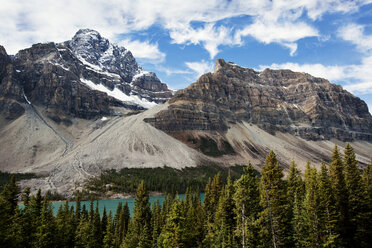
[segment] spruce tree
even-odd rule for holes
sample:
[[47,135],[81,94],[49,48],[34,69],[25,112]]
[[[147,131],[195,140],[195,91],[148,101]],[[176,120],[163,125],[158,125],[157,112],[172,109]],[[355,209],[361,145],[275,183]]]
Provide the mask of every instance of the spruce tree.
[[344,170],[344,166],[340,152],[336,144],[332,156],[332,160],[330,164],[330,177],[332,185],[333,193],[335,197],[335,204],[337,212],[339,213],[337,225],[339,229],[340,236],[342,239],[344,246],[348,247],[352,247],[352,230],[350,230],[350,221],[348,199],[349,201],[349,193],[347,189],[346,184]]
[[362,212],[362,216],[360,225],[362,233],[363,234],[361,238],[361,247],[369,247],[372,243],[372,188],[372,156],[370,162],[370,163],[367,167],[363,172],[362,179],[363,188],[364,192],[364,199],[362,207],[363,207]]
[[350,235],[353,239],[352,241],[355,246],[360,246],[360,242],[364,233],[361,227],[361,223],[363,216],[362,212],[364,199],[365,198],[363,188],[361,174],[358,168],[354,150],[348,142],[346,146],[345,145],[344,155],[345,175],[346,187],[348,191],[348,207],[350,218],[350,225],[351,223],[350,231]]
[[291,227],[290,231],[293,233],[290,235],[293,239],[292,241],[296,246],[300,247],[300,243],[302,242],[303,236],[304,222],[303,217],[303,208],[302,203],[303,205],[304,191],[304,183],[300,174],[300,172],[297,168],[297,164],[293,160],[290,165],[288,178],[287,181],[287,194],[289,206],[289,218],[291,221]]
[[335,204],[337,203],[333,194],[333,190],[331,180],[326,165],[322,162],[320,174],[318,174],[319,188],[319,222],[321,225],[320,229],[321,231],[321,243],[323,247],[331,247],[329,248],[341,247],[341,241],[339,231],[337,227],[338,213]]
[[185,247],[185,217],[182,215],[181,204],[177,196],[173,203],[171,210],[168,215],[164,226],[160,235],[158,239],[158,247],[168,248]]
[[319,216],[319,200],[318,191],[319,193],[317,178],[317,173],[316,169],[311,167],[308,161],[307,166],[305,173],[305,194],[304,203],[305,225],[308,231],[308,236],[303,237],[302,245],[305,247],[320,247],[321,245],[320,237],[321,237],[320,231],[321,231]]
[[53,216],[51,203],[48,200],[46,196],[45,196],[41,213],[41,219],[40,224],[37,228],[36,237],[34,246],[38,248],[46,248],[55,247],[56,245],[56,229]]
[[217,226],[217,238],[214,239],[221,247],[236,247],[236,241],[234,238],[234,234],[236,223],[236,216],[235,203],[233,198],[234,194],[234,187],[231,180],[230,173],[227,179],[227,183],[224,188],[220,197],[215,217],[215,223]]
[[260,185],[260,204],[264,210],[261,213],[261,218],[265,221],[262,232],[264,237],[266,232],[266,239],[262,241],[264,242],[263,246],[276,248],[281,247],[286,247],[290,246],[288,208],[289,208],[287,198],[285,184],[283,177],[282,169],[279,165],[274,152],[272,150],[266,158],[265,164],[262,168],[262,175]]
[[238,238],[240,242],[241,247],[257,247],[258,243],[257,236],[257,228],[256,221],[258,217],[259,212],[261,211],[259,203],[259,181],[250,162],[247,167],[244,168],[244,173],[239,180],[236,181],[234,185],[235,188],[234,199],[236,207],[235,206],[237,224],[235,233]]
[[119,247],[115,245],[114,232],[114,228],[111,211],[110,211],[108,215],[107,217],[106,215],[107,222],[104,239],[103,240],[103,248],[112,248]]
[[138,186],[135,200],[134,215],[132,220],[129,226],[129,232],[125,239],[124,238],[123,247],[133,247],[144,248],[151,247],[152,242],[151,237],[152,239],[151,215],[148,193],[145,186],[143,180]]

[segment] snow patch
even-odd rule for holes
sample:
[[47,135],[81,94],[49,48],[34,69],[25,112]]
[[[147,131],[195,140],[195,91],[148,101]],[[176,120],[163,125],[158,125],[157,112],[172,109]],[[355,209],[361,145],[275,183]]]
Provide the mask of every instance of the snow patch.
[[79,55],[77,57],[83,64],[88,66],[97,71],[100,71],[101,73],[102,69],[102,68],[96,65],[92,64],[88,62],[83,58]]
[[136,80],[138,78],[147,74],[149,74],[149,72],[144,70],[141,70],[138,74],[134,75],[132,79],[132,82]]
[[124,93],[119,89],[115,87],[113,90],[111,90],[102,84],[96,84],[89,80],[82,78],[79,80],[90,88],[94,90],[100,91],[106,93],[106,94],[119,100],[125,102],[130,102],[135,103],[145,108],[149,109],[157,105],[155,102],[151,102],[145,99],[141,99],[136,95],[131,95],[129,96]]
[[30,102],[25,94],[26,93],[23,93],[24,99],[25,99],[27,103],[31,105],[31,102]]
[[70,69],[61,64],[54,62],[55,63],[50,62],[50,64],[52,64],[58,66],[67,71],[70,71]]

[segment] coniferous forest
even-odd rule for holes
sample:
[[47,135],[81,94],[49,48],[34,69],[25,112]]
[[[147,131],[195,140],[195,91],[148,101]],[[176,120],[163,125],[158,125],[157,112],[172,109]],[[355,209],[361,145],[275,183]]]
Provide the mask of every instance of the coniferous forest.
[[[372,247],[372,162],[361,172],[358,167],[353,148],[347,143],[343,157],[336,146],[333,152],[331,161],[328,165],[322,164],[318,170],[309,163],[303,176],[296,167],[296,163],[292,162],[286,179],[273,151],[267,157],[259,177],[250,164],[244,169],[244,174],[233,182],[229,177],[226,183],[222,183],[220,174],[215,175],[206,185],[204,202],[201,201],[199,192],[187,191],[185,199],[181,200],[176,196],[168,195],[162,205],[157,203],[150,206],[148,193],[143,181],[137,187],[134,212],[131,217],[127,204],[119,205],[115,214],[105,211],[101,217],[97,207],[93,208],[93,201],[89,209],[80,206],[78,198],[76,209],[70,208],[67,203],[53,216],[51,202],[39,192],[34,196],[30,196],[29,188],[20,193],[14,178],[5,186],[0,198],[0,247],[129,247],[271,247]],[[20,194],[24,203],[24,209],[18,208],[17,203]]]

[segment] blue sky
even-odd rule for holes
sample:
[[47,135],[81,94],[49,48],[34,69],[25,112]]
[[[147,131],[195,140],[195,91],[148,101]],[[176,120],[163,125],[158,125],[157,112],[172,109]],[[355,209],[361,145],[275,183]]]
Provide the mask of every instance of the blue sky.
[[306,0],[302,1],[296,0],[246,0],[236,1],[208,0],[204,1],[156,0],[109,0],[99,1],[95,0],[63,1],[31,0],[27,1],[11,0],[0,0],[0,44],[4,46],[10,54],[15,54],[18,50],[39,42],[54,41],[58,42],[70,39],[79,28],[90,28],[99,31],[102,35],[132,51],[137,60],[146,70],[156,72],[160,79],[174,89],[180,89],[186,87],[205,72],[212,71],[216,58],[222,58],[242,66],[262,70],[267,67],[292,69],[328,79],[332,82],[339,84],[365,101],[372,113],[372,0]]

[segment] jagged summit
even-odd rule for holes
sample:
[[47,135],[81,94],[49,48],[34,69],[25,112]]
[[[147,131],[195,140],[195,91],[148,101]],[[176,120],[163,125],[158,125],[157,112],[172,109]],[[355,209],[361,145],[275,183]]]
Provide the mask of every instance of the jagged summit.
[[96,69],[115,73],[121,76],[125,81],[130,82],[136,74],[148,74],[137,63],[131,52],[125,48],[112,43],[107,39],[101,36],[97,31],[89,29],[80,29],[70,41],[66,41],[65,43],[82,62],[87,65],[92,65],[93,69]]

